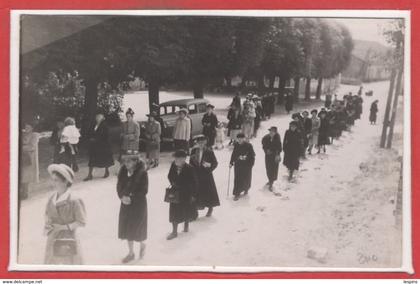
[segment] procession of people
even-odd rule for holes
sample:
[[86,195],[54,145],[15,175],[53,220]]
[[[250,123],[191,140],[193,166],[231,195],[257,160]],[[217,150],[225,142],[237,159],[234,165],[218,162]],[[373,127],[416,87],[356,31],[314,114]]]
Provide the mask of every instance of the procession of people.
[[[174,148],[173,160],[167,176],[170,185],[166,188],[164,201],[169,204],[169,221],[173,230],[167,235],[167,240],[172,240],[178,237],[178,225],[183,223],[183,232],[189,232],[191,223],[199,217],[199,211],[206,209],[206,218],[213,216],[215,208],[221,205],[218,193],[218,186],[213,176],[213,171],[220,166],[214,152],[217,133],[221,123],[214,111],[215,107],[208,103],[207,110],[202,119],[203,130],[201,135],[191,137],[192,122],[186,109],[179,109],[173,132]],[[122,263],[128,263],[136,259],[134,244],[139,243],[138,260],[145,256],[148,221],[147,196],[149,188],[148,170],[159,166],[161,134],[161,125],[155,112],[148,114],[148,120],[142,128],[133,120],[134,112],[130,107],[126,113],[127,120],[122,124],[119,160],[120,168],[117,177],[116,192],[121,203],[120,208],[118,228],[118,238],[127,242],[128,254],[122,259]],[[360,119],[363,108],[363,100],[360,94],[355,96],[350,93],[338,101],[337,96],[328,108],[312,109],[309,116],[309,111],[296,112],[292,114],[288,129],[281,135],[277,126],[271,126],[261,140],[261,145],[264,152],[268,191],[275,191],[274,183],[278,180],[279,166],[282,161],[288,172],[288,181],[292,182],[296,179],[295,174],[308,155],[313,155],[313,150],[317,150],[316,154],[327,153],[327,146],[342,135],[343,131],[350,131],[356,120]],[[54,163],[48,167],[56,192],[49,200],[46,209],[47,218],[45,225],[47,240],[45,263],[79,264],[83,262],[76,233],[77,229],[86,225],[86,211],[82,200],[72,196],[71,189],[78,167],[75,158],[78,152],[77,143],[80,135],[76,130],[73,119],[69,118],[58,124],[51,137],[50,143],[54,146]],[[238,201],[252,189],[253,168],[257,157],[251,140],[257,136],[257,132],[262,120],[269,120],[272,114],[259,96],[251,93],[247,95],[243,105],[239,94],[234,97],[228,112],[227,134],[232,151],[229,164],[229,179],[233,167],[233,200]],[[104,179],[110,175],[109,168],[114,164],[107,126],[103,113],[98,113],[92,126],[87,134],[88,142],[89,172],[84,181],[93,180],[93,168],[105,168]],[[145,157],[140,154],[139,140],[141,128],[145,131],[146,144]],[[378,109],[376,99],[370,107],[369,121],[374,125]],[[27,125],[27,144],[35,139],[31,135],[32,126]],[[23,149],[28,152],[32,148],[28,146]],[[287,112],[292,110],[289,104]]]

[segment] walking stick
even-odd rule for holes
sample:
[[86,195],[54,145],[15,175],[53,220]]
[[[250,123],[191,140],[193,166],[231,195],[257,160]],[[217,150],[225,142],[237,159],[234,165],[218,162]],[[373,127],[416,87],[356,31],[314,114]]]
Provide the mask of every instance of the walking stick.
[[227,195],[227,200],[229,198],[229,194],[230,184],[231,171],[231,167],[229,167],[228,180]]

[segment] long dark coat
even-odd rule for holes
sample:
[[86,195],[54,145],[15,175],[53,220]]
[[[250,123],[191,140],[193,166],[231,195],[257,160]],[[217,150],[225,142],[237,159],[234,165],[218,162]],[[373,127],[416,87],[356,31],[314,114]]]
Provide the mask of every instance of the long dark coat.
[[[191,153],[190,162],[194,169],[196,174],[198,183],[197,192],[197,200],[196,202],[198,207],[212,207],[219,206],[220,203],[216,186],[213,175],[214,168],[215,170],[218,165],[218,162],[214,153],[210,148],[204,148],[202,154],[201,161],[199,161],[199,156],[200,148],[194,148]],[[211,164],[209,168],[204,167],[203,164],[205,162]]]
[[311,118],[307,117],[309,118],[304,118],[302,119],[303,123],[303,132],[304,130],[303,136],[304,146],[305,150],[308,146],[309,144],[309,137],[307,137],[311,134],[312,128],[312,122]]
[[121,203],[119,216],[118,235],[119,239],[141,242],[147,239],[147,221],[148,217],[147,208],[147,201],[146,196],[148,192],[148,175],[144,165],[141,162],[137,167],[131,176],[128,176],[128,172],[125,166],[122,166],[118,175],[117,190],[118,196],[120,199],[124,196],[128,196],[131,200],[131,204],[127,205]]
[[198,215],[195,202],[192,201],[192,197],[197,198],[197,189],[198,185],[196,176],[194,172],[194,168],[190,164],[185,164],[178,174],[177,166],[172,162],[168,176],[168,178],[174,190],[179,191],[180,199],[180,203],[170,203],[169,216],[169,222],[178,224],[184,222],[188,222],[192,221],[196,219]]
[[217,116],[213,113],[210,114],[206,113],[203,116],[202,120],[203,128],[203,135],[205,135],[208,139],[208,146],[213,146],[214,144],[216,133],[216,129],[218,122]]
[[99,124],[99,125],[95,131],[94,125],[89,131],[88,136],[90,144],[89,145],[89,167],[93,167],[104,168],[114,165],[112,150],[109,142],[108,133],[108,127],[104,121]]
[[233,194],[238,195],[242,192],[246,192],[250,189],[252,180],[252,170],[255,160],[255,153],[252,144],[246,142],[241,143],[243,144],[235,143],[234,149],[231,156],[230,164],[234,164],[234,183]]
[[285,108],[288,113],[293,109],[293,101],[294,99],[292,95],[287,95],[289,96],[286,96]]
[[265,160],[266,172],[269,182],[273,182],[278,179],[278,174],[279,164],[280,160],[276,161],[276,156],[279,156],[282,150],[281,138],[279,134],[275,134],[272,139],[269,133],[263,137],[262,142],[263,149],[265,153]]
[[320,124],[318,140],[318,144],[319,146],[323,145],[327,145],[330,144],[329,135],[329,120],[326,118],[320,118]]
[[257,103],[256,110],[256,116],[254,120],[254,129],[255,131],[259,129],[261,124],[261,121],[264,115],[263,112],[262,106],[258,104]]
[[370,110],[370,114],[369,118],[370,122],[375,122],[376,124],[377,116],[378,108],[377,103],[373,102],[371,105]]
[[284,137],[283,145],[284,157],[283,164],[290,170],[298,170],[299,168],[299,158],[301,154],[301,139],[300,134],[297,130],[293,131],[289,130],[286,130]]
[[227,117],[229,121],[228,124],[229,131],[230,130],[238,130],[242,129],[243,119],[243,117],[241,113],[239,112],[237,116],[235,116],[235,111],[231,110],[233,111],[229,111],[228,117]]

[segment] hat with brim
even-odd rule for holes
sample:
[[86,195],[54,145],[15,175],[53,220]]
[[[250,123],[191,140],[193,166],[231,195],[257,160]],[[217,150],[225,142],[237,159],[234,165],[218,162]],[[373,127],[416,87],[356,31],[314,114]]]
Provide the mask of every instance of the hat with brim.
[[252,99],[257,100],[261,99],[260,98],[258,95],[254,95],[253,94]]
[[153,118],[157,117],[157,113],[156,112],[152,112],[148,114],[145,116],[150,117],[155,117]]
[[188,110],[186,109],[181,109],[177,112],[180,113],[184,113],[186,116],[188,114]]
[[291,121],[289,124],[289,126],[296,126],[297,128],[298,125],[296,121]]
[[205,107],[213,109],[215,108],[215,106],[211,104],[207,104],[207,106]]
[[245,138],[245,134],[243,133],[238,133],[237,136],[237,138]]
[[50,164],[47,169],[49,174],[52,176],[52,175],[57,173],[61,175],[68,183],[73,184],[74,178],[74,173],[72,169],[68,166],[64,164]]
[[173,155],[174,158],[186,158],[188,155],[186,151],[182,150],[177,150]]
[[274,126],[271,127],[267,130],[277,132],[278,130],[278,128]]

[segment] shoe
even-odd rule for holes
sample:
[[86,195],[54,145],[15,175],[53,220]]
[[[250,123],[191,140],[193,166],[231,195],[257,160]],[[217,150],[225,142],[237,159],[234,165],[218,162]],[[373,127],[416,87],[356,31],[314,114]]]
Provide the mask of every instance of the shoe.
[[269,191],[273,192],[273,186],[274,185],[270,184],[268,190],[269,188]]
[[239,196],[234,196],[233,200],[236,201],[240,200],[239,199]]
[[145,254],[146,246],[145,244],[141,243],[140,246],[139,259],[143,259],[143,258]]
[[122,263],[124,263],[124,264],[132,261],[136,258],[135,257],[134,253],[131,253],[129,254],[125,257],[122,259]]
[[85,179],[82,180],[86,182],[87,181],[89,181],[93,179],[93,176],[92,175],[88,175]]
[[167,240],[171,240],[175,238],[177,238],[177,233],[173,232],[169,235],[168,234]]

